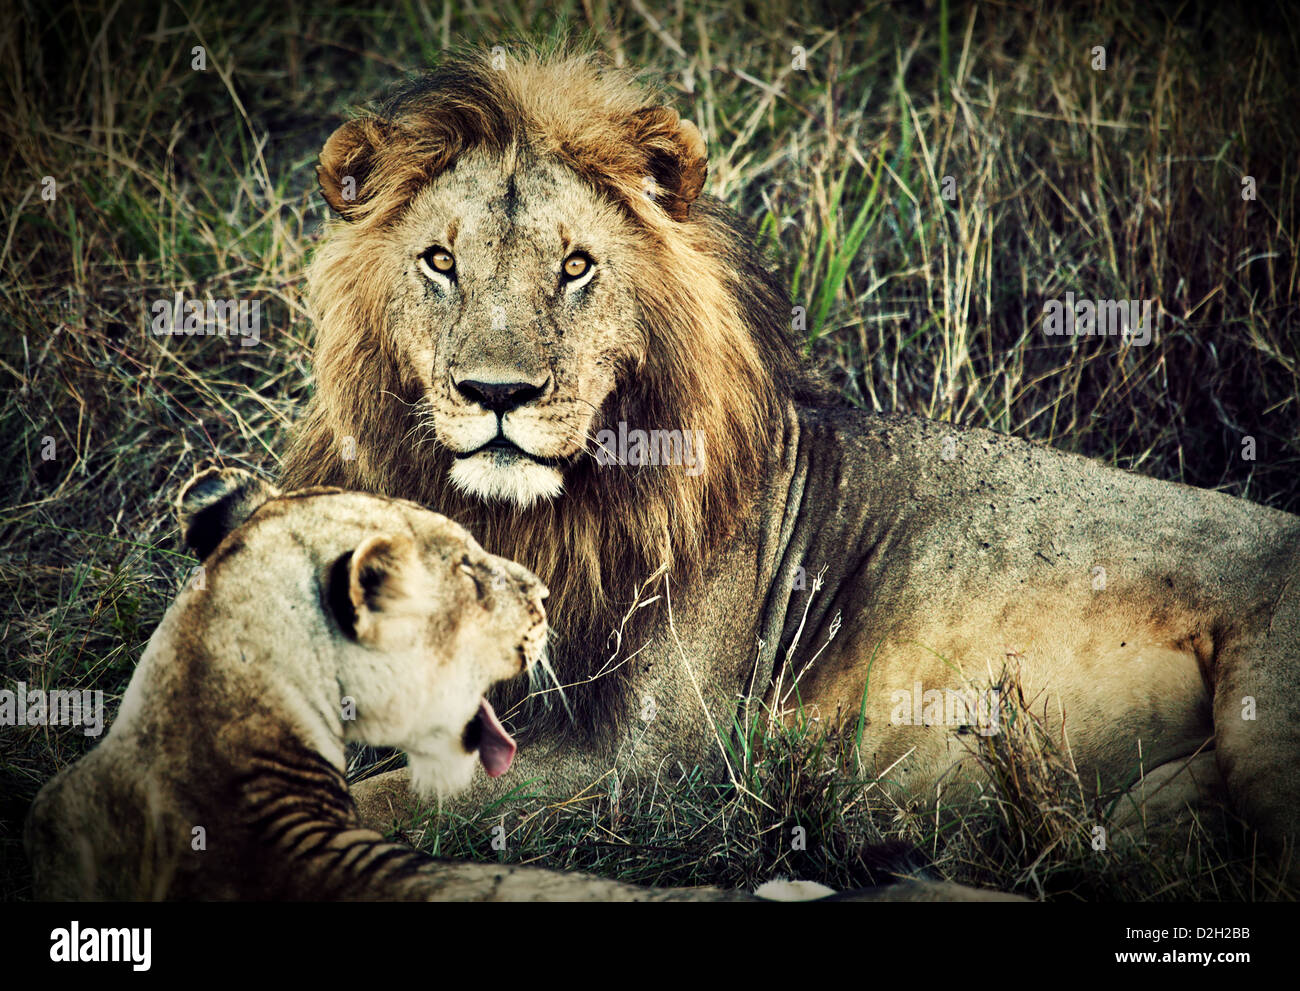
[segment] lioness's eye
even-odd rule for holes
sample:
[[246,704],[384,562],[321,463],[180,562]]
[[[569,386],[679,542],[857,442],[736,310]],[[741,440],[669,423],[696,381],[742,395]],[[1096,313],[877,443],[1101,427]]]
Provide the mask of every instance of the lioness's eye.
[[594,263],[584,252],[574,252],[563,262],[563,270],[566,277],[571,280],[576,280],[588,273]]
[[484,588],[475,571],[470,564],[467,556],[463,556],[459,568],[461,572],[469,577],[473,581],[477,594],[481,599],[484,595]]
[[455,260],[449,251],[439,246],[435,246],[426,250],[419,258],[419,265],[426,275],[432,276],[436,273],[445,277],[451,277],[455,267]]

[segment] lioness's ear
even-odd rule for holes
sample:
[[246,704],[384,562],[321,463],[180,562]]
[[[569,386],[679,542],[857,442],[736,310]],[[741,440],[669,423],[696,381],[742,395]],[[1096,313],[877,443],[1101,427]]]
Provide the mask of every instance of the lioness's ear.
[[244,470],[235,468],[210,468],[197,474],[182,488],[177,501],[177,510],[183,541],[201,560],[206,558],[228,534],[242,524],[264,502],[281,494],[279,490]]
[[634,112],[629,119],[634,142],[649,154],[649,167],[654,184],[651,194],[675,221],[686,220],[691,205],[702,191],[708,170],[706,145],[698,128],[669,107],[646,107]]
[[344,219],[352,219],[362,199],[362,189],[373,166],[376,150],[382,139],[382,123],[373,119],[362,118],[350,121],[339,127],[326,142],[320,155],[317,173],[323,195],[330,207]]
[[405,597],[412,572],[418,563],[414,543],[408,535],[369,537],[352,551],[344,554],[333,563],[329,579],[328,597],[331,610],[343,632],[363,642],[374,642],[383,613]]

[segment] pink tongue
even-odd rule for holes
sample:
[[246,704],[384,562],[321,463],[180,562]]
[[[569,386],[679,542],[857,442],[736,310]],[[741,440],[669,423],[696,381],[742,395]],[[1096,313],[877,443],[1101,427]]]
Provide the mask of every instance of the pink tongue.
[[480,703],[479,714],[481,726],[481,734],[479,744],[479,753],[480,759],[488,775],[495,778],[505,773],[510,767],[517,747],[515,742],[505,730],[488,701],[484,698]]

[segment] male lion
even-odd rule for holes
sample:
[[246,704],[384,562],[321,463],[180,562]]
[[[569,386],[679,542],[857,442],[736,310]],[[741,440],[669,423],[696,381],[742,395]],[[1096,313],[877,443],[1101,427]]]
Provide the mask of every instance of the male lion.
[[[320,188],[336,213],[309,271],[317,324],[316,395],[285,464],[288,484],[335,483],[413,499],[460,520],[492,550],[533,568],[551,588],[555,662],[569,705],[530,706],[520,771],[554,791],[582,788],[612,766],[644,769],[725,761],[718,738],[737,699],[755,694],[779,711],[795,678],[803,705],[823,718],[864,717],[863,758],[898,795],[928,799],[976,778],[964,730],[996,731],[998,705],[951,706],[1014,682],[1070,752],[1085,781],[1108,791],[1157,780],[1179,799],[1225,791],[1272,841],[1296,837],[1300,819],[1300,519],[1227,496],[1142,477],[989,431],[845,408],[807,376],[788,330],[791,302],[733,213],[703,193],[707,150],[698,130],[589,57],[522,58],[495,68],[485,58],[458,56],[331,135],[319,159]],[[397,795],[392,777],[369,789],[373,810]],[[782,671],[796,636],[803,660]]]

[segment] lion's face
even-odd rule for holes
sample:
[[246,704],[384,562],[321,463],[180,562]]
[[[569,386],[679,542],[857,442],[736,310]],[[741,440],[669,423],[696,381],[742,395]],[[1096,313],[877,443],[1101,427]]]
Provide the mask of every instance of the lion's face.
[[624,370],[634,368],[643,351],[629,275],[635,250],[634,234],[620,212],[561,164],[476,149],[418,194],[392,234],[403,268],[396,275],[390,313],[401,358],[421,385],[424,425],[452,455],[450,480],[467,495],[524,504],[560,494],[566,467],[587,450],[595,420]]
[[[639,389],[692,378],[676,357],[655,358],[681,346],[666,312],[684,314],[717,297],[715,264],[681,230],[707,174],[706,148],[698,129],[669,108],[646,105],[620,72],[602,70],[592,58],[576,57],[559,61],[455,59],[394,95],[381,111],[345,123],[325,142],[318,169],[323,196],[345,224],[332,226],[311,268],[311,294],[319,315],[319,383],[324,395],[347,389],[367,358],[382,364],[404,417],[417,414],[407,433],[418,444],[436,443],[451,485],[464,497],[521,508],[562,493],[617,404],[635,408]],[[697,424],[656,421],[637,426],[678,431]],[[709,318],[736,333],[738,325],[730,311]],[[340,436],[366,432],[368,426],[338,422]]]

